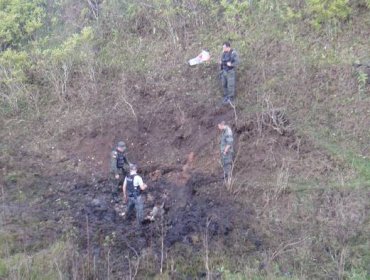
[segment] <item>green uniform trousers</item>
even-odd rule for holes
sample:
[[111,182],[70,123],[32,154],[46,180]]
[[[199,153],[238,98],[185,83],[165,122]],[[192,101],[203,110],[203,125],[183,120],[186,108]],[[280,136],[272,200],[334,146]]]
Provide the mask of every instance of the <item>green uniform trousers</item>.
[[224,98],[234,98],[235,92],[235,80],[236,78],[235,71],[234,69],[228,70],[230,71],[223,70],[221,74],[221,80],[224,93]]
[[232,174],[233,155],[233,154],[234,153],[230,152],[225,155],[222,155],[221,157],[221,161],[224,173],[224,178],[231,178]]

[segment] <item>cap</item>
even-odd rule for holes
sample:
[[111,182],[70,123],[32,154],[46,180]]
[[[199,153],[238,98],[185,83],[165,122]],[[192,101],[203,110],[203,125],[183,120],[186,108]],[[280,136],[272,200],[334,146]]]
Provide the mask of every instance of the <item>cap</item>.
[[126,146],[125,142],[121,141],[119,141],[117,145],[117,147],[122,148],[126,148]]

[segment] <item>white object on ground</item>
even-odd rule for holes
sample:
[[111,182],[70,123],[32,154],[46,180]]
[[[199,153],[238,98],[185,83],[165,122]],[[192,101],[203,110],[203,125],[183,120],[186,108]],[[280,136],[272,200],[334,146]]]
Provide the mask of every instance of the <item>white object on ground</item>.
[[195,65],[200,64],[209,60],[210,58],[210,53],[208,51],[202,50],[202,51],[197,57],[193,58],[188,61],[189,65],[191,66]]

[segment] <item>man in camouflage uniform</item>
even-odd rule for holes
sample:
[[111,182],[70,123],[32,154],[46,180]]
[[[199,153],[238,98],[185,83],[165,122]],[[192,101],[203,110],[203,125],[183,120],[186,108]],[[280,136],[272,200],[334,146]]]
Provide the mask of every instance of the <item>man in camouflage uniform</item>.
[[358,61],[353,64],[355,66],[357,74],[357,77],[359,77],[359,75],[362,75],[364,80],[362,81],[365,83],[370,84],[370,59],[363,59],[362,61]]
[[221,68],[220,77],[224,93],[223,103],[226,104],[233,100],[235,95],[235,85],[236,81],[235,68],[239,63],[239,59],[236,51],[231,48],[231,44],[228,42],[224,42],[223,47],[223,52],[220,60],[220,64]]
[[127,160],[126,151],[126,146],[124,142],[123,141],[119,141],[116,147],[111,153],[111,173],[114,174],[114,178],[116,179],[118,183],[117,184],[114,188],[112,193],[113,199],[113,201],[117,203],[118,201],[118,194],[121,189],[124,179],[128,172],[127,171],[125,167],[125,166],[129,167],[129,161]]
[[233,144],[233,134],[231,128],[227,125],[226,125],[224,121],[221,121],[218,125],[218,129],[222,131],[220,143],[221,155],[221,163],[223,168],[224,174],[223,178],[226,180],[230,180],[232,175],[233,155],[234,155]]

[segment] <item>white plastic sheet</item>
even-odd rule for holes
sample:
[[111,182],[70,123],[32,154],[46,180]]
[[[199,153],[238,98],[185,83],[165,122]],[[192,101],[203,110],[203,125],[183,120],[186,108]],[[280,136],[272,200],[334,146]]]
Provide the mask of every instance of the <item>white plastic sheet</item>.
[[210,53],[208,51],[202,50],[202,51],[197,57],[193,58],[188,61],[189,65],[191,66],[195,65],[200,64],[209,60],[210,58]]

